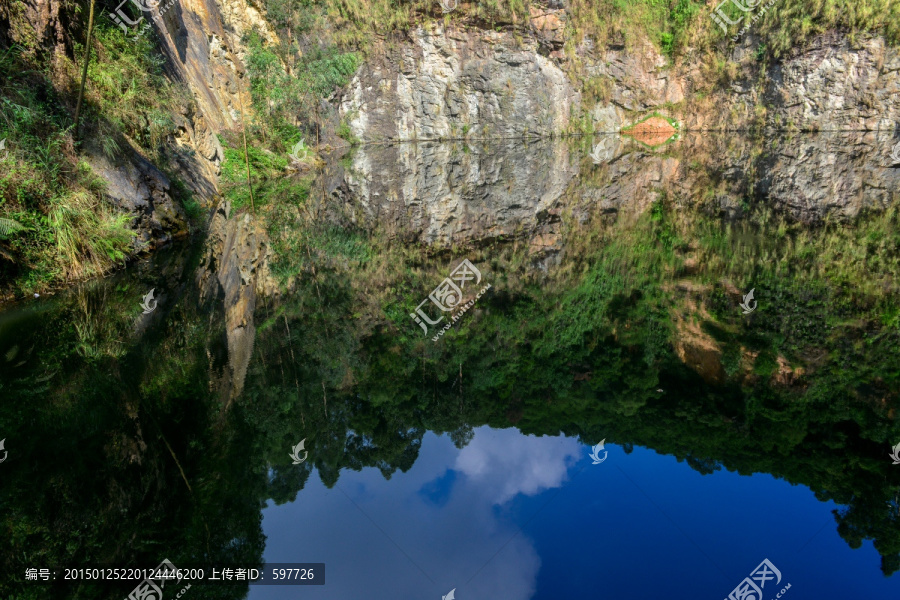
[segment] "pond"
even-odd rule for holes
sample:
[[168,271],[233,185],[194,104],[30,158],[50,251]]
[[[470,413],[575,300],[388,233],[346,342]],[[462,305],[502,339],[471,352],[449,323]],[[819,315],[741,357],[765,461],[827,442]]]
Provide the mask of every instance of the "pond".
[[[900,594],[900,467],[889,455],[900,442],[900,237],[895,206],[900,176],[885,154],[892,142],[871,135],[830,133],[781,139],[687,136],[652,147],[622,136],[586,139],[365,146],[333,161],[283,195],[261,200],[253,217],[236,207],[205,240],[172,246],[107,278],[4,308],[0,315],[0,493],[6,544],[0,555],[0,598],[126,598],[136,581],[64,581],[64,568],[154,567],[166,559],[180,568],[318,563],[317,586],[192,582],[182,598],[456,599],[633,598],[897,598]],[[29,568],[57,570],[54,582],[25,581]],[[166,600],[184,590],[166,585]]]

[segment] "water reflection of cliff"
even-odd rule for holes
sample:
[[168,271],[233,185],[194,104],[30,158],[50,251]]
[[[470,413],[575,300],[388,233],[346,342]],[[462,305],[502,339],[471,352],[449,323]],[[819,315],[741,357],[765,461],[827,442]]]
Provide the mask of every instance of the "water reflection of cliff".
[[453,241],[483,242],[510,237],[526,230],[546,228],[553,219],[550,212],[579,171],[568,146],[543,140],[528,142],[517,140],[485,147],[477,143],[413,144],[362,147],[355,153],[339,193],[346,201],[346,213],[354,222],[370,226],[375,224],[425,243],[447,244]]
[[510,140],[500,144],[465,143],[380,145],[365,146],[355,151],[336,194],[344,203],[344,217],[368,228],[381,227],[426,244],[446,245],[522,236],[540,248],[556,236],[558,215],[567,211],[582,220],[588,211],[598,209],[607,214],[640,214],[664,194],[688,210],[700,209],[733,218],[742,215],[754,202],[768,205],[799,221],[812,223],[830,219],[850,219],[866,211],[883,211],[900,196],[900,168],[892,167],[889,155],[893,139],[875,133],[829,132],[814,135],[802,134],[780,140],[686,134],[680,141],[652,150],[631,139],[614,135],[573,140]]
[[[462,448],[478,426],[516,427],[525,433],[579,436],[584,442],[643,445],[685,460],[699,471],[766,472],[806,486],[841,505],[834,524],[850,546],[874,539],[886,574],[900,569],[899,481],[885,450],[900,437],[896,416],[900,401],[900,237],[897,213],[888,205],[897,192],[897,170],[886,166],[882,139],[831,134],[773,143],[687,137],[656,152],[617,138],[571,143],[510,144],[499,150],[456,146],[361,148],[308,198],[310,218],[288,199],[252,224],[245,215],[219,220],[199,258],[162,255],[116,278],[92,283],[41,305],[40,314],[11,311],[0,322],[0,428],[18,453],[5,463],[2,495],[6,530],[22,532],[0,566],[11,573],[25,568],[19,557],[31,552],[64,564],[96,557],[158,564],[160,547],[184,550],[167,556],[176,564],[192,556],[257,559],[263,548],[258,519],[261,503],[296,499],[314,468],[327,487],[336,484],[344,468],[376,467],[386,477],[415,463],[426,431],[445,433]],[[476,264],[494,288],[436,345],[407,315],[464,255]],[[861,213],[865,207],[880,211],[841,227],[781,222],[777,213],[813,220]],[[292,465],[286,450],[303,438],[317,451],[302,465]],[[159,310],[140,318],[139,297],[153,286],[161,290]],[[760,308],[742,316],[737,303],[754,286]],[[558,249],[552,268],[533,269],[534,253]]]

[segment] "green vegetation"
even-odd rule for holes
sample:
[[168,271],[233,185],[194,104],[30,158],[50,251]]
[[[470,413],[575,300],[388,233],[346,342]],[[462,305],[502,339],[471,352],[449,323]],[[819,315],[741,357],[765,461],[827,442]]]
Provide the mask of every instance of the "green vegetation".
[[251,189],[257,208],[273,204],[267,210],[279,212],[295,203],[304,201],[309,192],[310,176],[292,176],[290,170],[304,171],[318,165],[317,153],[320,149],[329,120],[334,117],[332,108],[323,108],[323,101],[337,89],[346,84],[359,65],[361,56],[354,52],[342,52],[315,34],[315,28],[323,25],[324,13],[315,5],[294,0],[268,0],[265,8],[279,35],[278,44],[269,44],[256,32],[248,34],[244,41],[248,45],[247,65],[254,116],[248,119],[248,146],[246,151],[236,135],[224,133],[221,140],[225,155],[222,167],[223,194],[237,210],[251,205]]
[[[866,0],[850,4],[837,0],[777,0],[752,26],[753,32],[761,36],[766,50],[776,57],[783,55],[812,36],[834,29],[846,30],[852,40],[861,32],[880,32],[892,46],[900,43],[900,4],[891,0]],[[706,26],[715,28],[714,40],[736,35],[744,23],[733,26],[734,30],[726,35],[709,18]],[[722,8],[734,21],[739,15],[740,10],[728,3]],[[759,13],[751,10],[752,19]]]
[[179,108],[189,104],[190,98],[186,89],[172,83],[163,73],[164,58],[158,53],[153,38],[145,36],[125,37],[120,29],[102,21],[95,28],[96,53],[89,66],[88,74],[87,109],[83,117],[82,138],[98,137],[108,156],[113,157],[121,151],[123,135],[137,143],[155,162],[165,164],[166,157],[161,152],[162,140],[174,127],[173,115],[179,113]]
[[[411,468],[426,430],[448,434],[461,447],[479,425],[519,428],[523,433],[579,435],[583,441],[643,445],[684,460],[703,473],[714,465],[743,473],[766,472],[812,489],[820,500],[837,502],[836,529],[853,548],[870,538],[882,555],[885,574],[900,569],[900,528],[891,503],[900,487],[880,449],[900,434],[895,414],[900,398],[900,293],[900,230],[895,212],[862,220],[853,227],[803,228],[761,212],[734,223],[675,211],[666,197],[636,219],[565,221],[566,254],[557,268],[538,271],[523,244],[499,243],[464,250],[494,288],[436,344],[423,336],[408,314],[463,255],[431,256],[388,231],[364,232],[329,224],[312,208],[315,185],[301,198],[268,202],[261,211],[277,255],[272,266],[283,292],[257,302],[255,342],[241,397],[231,400],[226,334],[220,306],[199,301],[191,255],[170,262],[166,277],[175,282],[157,330],[136,329],[135,293],[155,284],[122,276],[92,283],[40,315],[25,313],[0,325],[0,392],[23,400],[0,416],[0,430],[20,432],[18,452],[32,459],[9,473],[2,490],[3,525],[12,546],[0,566],[15,573],[26,556],[52,564],[156,564],[162,554],[176,563],[259,559],[263,549],[258,512],[265,501],[289,502],[303,489],[314,467],[327,486],[335,485],[343,468],[378,467],[385,476]],[[715,341],[727,377],[709,382],[679,358],[678,348],[691,344],[694,335]],[[283,448],[294,444],[299,423],[316,452],[312,464],[292,465]],[[735,310],[742,290],[755,286],[760,307],[748,317]],[[109,597],[86,585],[78,597]],[[223,586],[218,597],[240,597],[241,590]],[[0,597],[20,592],[7,581]]]
[[[254,196],[258,206],[268,204],[272,199],[288,197],[293,184],[284,172],[291,159],[287,154],[276,154],[270,150],[249,145],[247,155],[249,160]],[[240,143],[240,135],[230,134],[219,138],[226,156],[222,164],[221,181],[223,196],[231,202],[234,209],[250,207],[250,193],[247,183],[247,174],[243,149]]]
[[21,48],[13,47],[0,56],[0,138],[5,139],[8,154],[0,167],[0,217],[6,225],[0,233],[0,279],[15,280],[22,291],[30,291],[52,282],[67,281],[106,272],[126,256],[132,236],[126,219],[100,198],[105,184],[93,175],[89,165],[74,158],[66,149],[71,143],[66,113],[43,100],[44,95],[53,94],[45,82],[27,68]]
[[[745,15],[744,20],[726,33],[709,16],[715,6],[697,0],[574,0],[569,4],[571,29],[574,34],[569,44],[570,54],[585,35],[590,35],[601,43],[613,39],[628,44],[645,37],[656,44],[665,55],[674,59],[684,47],[704,48],[737,34],[746,22],[762,12],[760,7],[745,14],[730,2],[722,7],[733,21]],[[890,0],[866,0],[849,5],[838,0],[777,0],[752,26],[752,31],[763,38],[762,47],[777,58],[812,36],[833,29],[845,29],[852,35],[865,31],[880,32],[894,45],[900,43],[900,5]]]
[[607,104],[611,98],[614,88],[614,80],[609,77],[588,77],[581,80],[583,99],[587,110],[593,109],[596,104]]
[[[733,31],[723,32],[709,16],[715,6],[699,0],[571,0],[567,5],[567,23],[570,34],[566,49],[574,60],[574,48],[588,35],[600,46],[610,41],[627,44],[639,43],[641,39],[650,39],[667,57],[674,58],[686,47],[703,48],[737,34],[743,24],[733,26]],[[479,0],[469,3],[460,3],[457,9],[444,16],[436,0],[414,0],[398,3],[387,0],[326,0],[325,5],[328,18],[333,25],[336,42],[347,47],[367,48],[377,36],[408,29],[412,24],[433,18],[440,18],[451,22],[476,24],[489,28],[525,28],[532,7],[541,8],[541,4],[533,0]],[[865,0],[848,5],[840,0],[778,0],[752,27],[754,32],[763,37],[765,48],[775,56],[780,56],[813,35],[837,28],[846,30],[852,35],[866,31],[879,31],[893,44],[900,44],[900,6],[892,0]],[[722,7],[733,20],[744,14],[730,3]],[[750,11],[751,19],[756,16],[757,11]]]
[[[322,125],[320,111],[320,102],[338,88],[346,84],[359,65],[359,56],[352,52],[341,53],[334,47],[312,46],[302,53],[296,48],[267,47],[257,33],[252,33],[247,40],[250,52],[247,59],[252,98],[257,117],[255,128],[265,141],[270,137],[280,138],[285,144],[294,144],[302,135],[297,125],[305,124],[307,128],[305,133],[315,139]],[[282,64],[283,56],[279,56],[279,49],[290,61],[287,72]]]
[[[51,83],[56,77],[76,88],[81,69],[66,56],[58,56],[58,71],[54,73],[45,58],[32,47],[15,46],[0,50],[0,140],[5,140],[5,159],[0,162],[0,219],[20,226],[4,227],[0,239],[0,278],[4,292],[28,293],[47,287],[107,273],[133,254],[130,218],[104,200],[105,182],[95,175],[87,162],[76,153],[72,130],[74,109],[72,101],[57,93],[61,86]],[[173,129],[172,115],[188,101],[184,91],[162,75],[162,60],[147,37],[126,40],[121,31],[102,19],[95,23],[82,118],[81,138],[113,162],[134,144],[165,170],[167,162],[162,149],[163,138]],[[199,208],[185,192],[186,208],[196,216]],[[84,56],[83,48],[75,43],[74,56]]]
[[[217,424],[215,404],[197,378],[195,369],[207,332],[197,303],[177,307],[169,315],[179,322],[160,336],[141,341],[133,326],[141,311],[132,298],[155,283],[127,281],[116,275],[75,288],[68,304],[0,324],[4,349],[0,361],[0,394],[18,400],[10,406],[4,426],[15,426],[32,461],[20,464],[4,481],[2,528],[9,543],[28,550],[31,560],[59,564],[121,564],[155,566],[166,556],[178,566],[219,561],[259,563],[264,541],[259,528],[259,498],[265,494],[265,483],[235,465],[228,438],[235,430],[224,433]],[[136,584],[106,581],[102,584],[87,583],[65,593],[86,598],[126,597]],[[17,586],[10,577],[0,582],[0,598],[47,598],[47,587]],[[201,598],[236,599],[246,597],[246,586],[201,590]],[[58,345],[49,353],[33,343],[39,339]],[[188,282],[177,269],[166,273],[170,281]],[[73,395],[56,386],[62,379],[70,380]],[[0,561],[6,567],[18,560],[6,553]],[[20,337],[22,324],[39,337]],[[183,255],[176,264],[191,264],[196,259]],[[166,364],[162,369],[147,368],[156,359]],[[15,496],[29,503],[9,503]],[[203,470],[211,476],[195,478]]]
[[0,219],[0,239],[7,239],[16,233],[25,229],[25,226],[12,219]]
[[573,55],[575,46],[583,40],[584,36],[589,35],[599,43],[616,42],[631,44],[644,37],[657,45],[664,54],[671,57],[683,46],[687,38],[696,25],[697,16],[702,12],[703,3],[696,0],[573,0],[569,7],[571,14],[570,26],[572,35],[568,44],[569,53]]

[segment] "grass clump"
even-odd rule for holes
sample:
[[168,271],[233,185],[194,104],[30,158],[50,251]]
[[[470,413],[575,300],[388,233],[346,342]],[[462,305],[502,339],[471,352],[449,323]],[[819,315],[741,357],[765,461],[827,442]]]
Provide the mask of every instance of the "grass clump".
[[56,101],[52,86],[23,61],[21,48],[13,47],[0,54],[0,129],[0,139],[6,140],[4,158],[0,164],[0,280],[9,291],[25,293],[51,285],[105,273],[127,257],[132,237],[128,217],[119,213],[102,198],[104,185],[84,162],[79,162],[73,151],[68,115]]
[[285,141],[289,147],[305,135],[317,139],[323,126],[321,103],[337,89],[346,85],[359,66],[362,57],[356,52],[341,52],[337,47],[313,45],[302,53],[295,47],[289,48],[267,45],[257,33],[251,33],[246,40],[249,48],[247,62],[252,100],[257,116],[254,126],[255,131],[262,140],[280,151],[285,149],[278,141]]
[[759,51],[778,58],[817,35],[833,30],[841,30],[852,42],[860,32],[871,32],[883,35],[889,44],[896,46],[900,41],[900,4],[892,0],[865,0],[849,3],[838,0],[778,0],[764,11],[765,3],[745,14],[730,2],[721,8],[733,21],[743,17],[739,24],[731,26],[728,32],[724,32],[708,18],[706,38],[716,41],[737,35],[749,21],[756,20],[750,26],[750,30],[762,37],[765,46]]
[[[117,138],[120,134],[127,136],[153,157],[156,162],[166,162],[160,151],[163,141],[174,126],[173,114],[191,101],[186,89],[171,82],[163,73],[164,58],[156,51],[153,40],[148,36],[125,37],[120,29],[101,21],[94,27],[96,57],[89,64],[86,94],[87,108],[82,126],[82,138],[91,135],[98,137],[108,156],[112,157],[119,152],[121,143]],[[83,47],[76,46],[76,56],[83,56]]]
[[[292,176],[287,169],[289,165],[296,164],[286,151],[279,153],[252,145],[248,145],[247,149],[254,202],[257,208],[271,205],[274,210],[277,205],[305,198],[308,194],[309,178]],[[249,208],[251,204],[244,150],[238,134],[231,133],[220,137],[225,156],[221,166],[221,176],[222,192],[225,198],[230,201],[233,209],[238,210]],[[314,157],[309,157],[309,161],[315,161]]]
[[221,141],[225,154],[221,176],[224,194],[235,209],[268,206],[267,212],[278,211],[280,206],[307,197],[309,178],[293,176],[292,171],[305,171],[317,164],[320,144],[329,133],[334,111],[325,101],[338,89],[346,85],[361,63],[361,54],[343,50],[315,29],[324,25],[324,14],[321,7],[291,0],[270,0],[264,6],[278,33],[277,43],[271,43],[255,32],[244,37],[248,50],[246,61],[253,111],[247,130],[247,143],[234,133],[223,134]]
[[53,250],[49,255],[58,266],[59,279],[70,281],[102,273],[113,265],[122,261],[127,257],[128,247],[134,233],[128,226],[130,219],[128,215],[116,211],[90,193],[79,191],[52,199],[46,221],[52,234]]
[[816,35],[833,30],[846,32],[851,41],[862,31],[882,34],[892,46],[900,43],[900,4],[892,0],[864,0],[848,3],[838,0],[778,0],[766,9],[767,1],[746,13],[729,1],[720,6],[731,21],[741,21],[724,32],[710,16],[720,3],[708,3],[697,0],[571,0],[567,7],[569,34],[566,49],[571,58],[576,58],[575,48],[589,35],[599,48],[609,43],[632,46],[648,38],[664,55],[673,60],[686,48],[709,48],[725,39],[737,37],[745,25],[763,40],[757,52],[757,60],[761,60],[761,54],[767,54],[777,58]]
[[[20,226],[4,226],[0,236],[0,286],[3,292],[28,293],[46,287],[106,273],[127,259],[134,252],[130,218],[104,200],[105,184],[79,156],[72,129],[75,95],[83,66],[67,56],[58,56],[53,64],[30,41],[0,50],[0,140],[5,140],[5,151],[0,151],[0,220]],[[157,164],[165,166],[164,144],[174,125],[173,116],[189,99],[182,88],[170,82],[162,72],[163,59],[155,50],[153,40],[145,36],[126,38],[123,32],[101,18],[95,24],[79,138],[98,148],[111,160],[119,159],[135,145]],[[199,213],[199,205],[188,193],[178,195],[190,215]],[[74,42],[73,56],[83,57],[84,49]],[[24,16],[14,12],[14,20]],[[169,177],[178,188],[177,178]]]
[[694,0],[600,0],[572,0],[569,5],[569,25],[571,34],[568,44],[569,53],[574,54],[575,47],[588,35],[600,46],[610,43],[623,43],[626,47],[647,38],[656,45],[663,54],[671,58],[685,43],[703,4]]

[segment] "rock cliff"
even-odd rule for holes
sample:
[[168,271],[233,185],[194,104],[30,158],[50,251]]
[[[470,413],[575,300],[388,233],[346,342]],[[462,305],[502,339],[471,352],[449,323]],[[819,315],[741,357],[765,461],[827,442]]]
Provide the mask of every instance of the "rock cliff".
[[[554,48],[563,35],[560,28],[546,29],[550,15],[538,14],[532,20],[533,37],[520,37],[512,33],[457,28],[434,24],[413,29],[405,39],[379,44],[351,83],[341,102],[341,112],[354,135],[364,141],[502,137],[560,134],[577,131],[614,132],[654,111],[676,118],[689,130],[791,129],[808,131],[829,130],[893,131],[900,119],[900,52],[875,35],[860,36],[852,42],[838,31],[821,35],[774,64],[759,63],[755,54],[760,41],[749,34],[727,57],[733,73],[720,81],[711,80],[710,56],[682,58],[673,64],[648,42],[626,45],[612,40],[602,47],[587,37],[576,46],[574,60]],[[593,81],[601,90],[585,97],[584,84]]]
[[88,161],[95,173],[106,181],[105,199],[132,218],[131,228],[137,233],[131,244],[135,252],[150,250],[170,242],[174,238],[188,234],[187,218],[181,206],[170,196],[171,182],[159,169],[133,149],[130,149],[114,162],[98,149],[89,153]]
[[[733,53],[730,59],[740,66],[739,74],[730,84],[730,88],[716,95],[724,104],[707,118],[696,117],[697,125],[725,129],[746,128],[762,112],[765,126],[771,130],[792,129],[820,131],[853,130],[895,132],[900,119],[900,50],[887,46],[883,38],[873,35],[863,35],[852,41],[840,32],[833,31],[813,38],[807,46],[795,48],[787,58],[769,66],[762,72],[754,54],[761,41],[749,35]],[[687,121],[690,127],[693,120],[688,117]]]
[[550,209],[565,191],[578,168],[565,145],[540,140],[526,146],[519,141],[470,147],[462,143],[376,146],[364,147],[355,155],[342,185],[336,192],[345,215],[353,224],[384,227],[403,237],[425,244],[479,243],[515,236],[523,227],[532,228],[536,219],[547,221]]
[[537,42],[530,41],[517,42],[512,35],[490,31],[462,31],[434,24],[413,29],[409,34],[409,41],[400,45],[380,44],[352,82],[341,107],[354,136],[366,141],[454,138],[544,136],[565,131],[570,121],[572,108],[579,106],[579,95],[557,64],[538,53]]

